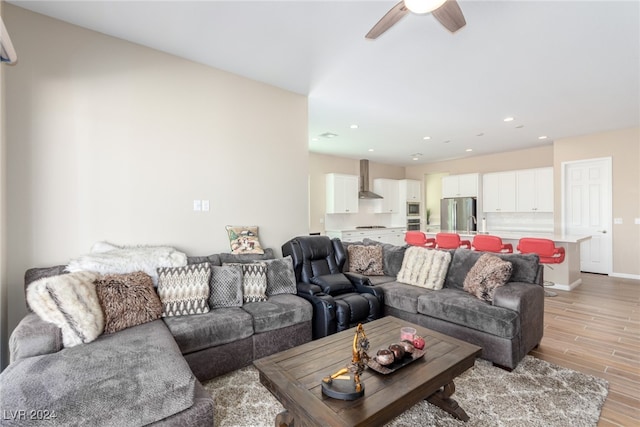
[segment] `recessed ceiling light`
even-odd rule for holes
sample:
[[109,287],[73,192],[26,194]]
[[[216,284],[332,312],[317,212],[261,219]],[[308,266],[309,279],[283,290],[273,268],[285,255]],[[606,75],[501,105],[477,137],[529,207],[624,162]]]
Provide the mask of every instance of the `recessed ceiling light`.
[[369,148],[368,150],[369,152],[373,152],[375,150],[373,148]]
[[452,141],[448,140],[444,140],[446,141],[443,141],[443,143],[449,143]]
[[330,132],[326,132],[321,134],[318,136],[325,138],[334,138],[338,136],[337,134]]
[[504,120],[504,122],[510,122],[514,120],[514,117],[506,117]]
[[414,157],[413,156],[412,160],[416,161],[420,159],[418,157]]
[[525,126],[521,124],[519,125],[518,125],[514,128],[518,129],[522,128]]
[[475,135],[477,136],[481,137],[479,136],[484,136],[484,133],[482,132]]
[[429,140],[432,138],[429,136],[425,136],[424,135],[423,140]]
[[542,135],[544,136],[539,136],[538,139],[541,140],[547,139],[549,137]]
[[311,141],[316,142],[320,139],[314,137],[314,138],[311,139]]
[[356,129],[359,128],[359,125],[355,124],[354,124],[350,125],[351,130],[352,129]]
[[468,148],[464,151],[468,152],[472,152],[474,150],[472,148]]

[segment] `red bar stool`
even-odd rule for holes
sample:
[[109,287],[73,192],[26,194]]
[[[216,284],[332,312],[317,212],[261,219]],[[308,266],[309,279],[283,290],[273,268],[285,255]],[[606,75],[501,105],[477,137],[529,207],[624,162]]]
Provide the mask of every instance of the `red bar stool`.
[[455,233],[450,233],[442,232],[436,234],[436,248],[443,249],[449,249],[464,248],[471,249],[471,242],[468,240],[461,240],[459,234]]
[[[519,252],[524,254],[531,253],[538,254],[541,264],[546,265],[548,268],[553,269],[549,264],[559,264],[563,262],[565,258],[565,249],[562,247],[556,247],[554,242],[550,239],[536,238],[520,238],[517,248]],[[545,296],[556,296],[556,292],[546,291],[545,289]],[[552,286],[555,284],[550,281],[544,281],[544,286]]]
[[498,253],[513,253],[513,247],[511,243],[504,244],[501,238],[497,236],[489,235],[477,235],[473,237],[472,245],[473,249],[477,251],[489,252]]
[[426,234],[420,231],[407,231],[405,235],[405,241],[408,245],[435,248],[435,244],[436,242],[434,238],[427,238]]

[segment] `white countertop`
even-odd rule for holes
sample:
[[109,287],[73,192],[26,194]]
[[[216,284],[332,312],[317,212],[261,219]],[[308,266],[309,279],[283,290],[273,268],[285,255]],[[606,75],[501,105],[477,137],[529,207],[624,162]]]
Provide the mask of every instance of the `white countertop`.
[[[478,234],[488,234],[497,236],[505,240],[518,240],[524,237],[532,237],[549,239],[559,243],[578,243],[590,239],[591,235],[572,235],[552,233],[527,232],[525,231],[498,231],[476,232],[456,231],[461,237],[469,239]],[[428,232],[425,234],[435,236],[436,232]]]
[[384,231],[392,231],[394,232],[406,230],[406,227],[400,227],[388,226],[390,227],[376,228],[363,228],[359,229],[353,228],[349,228],[337,230],[330,229],[324,231],[326,232],[354,232],[371,231],[375,232]]

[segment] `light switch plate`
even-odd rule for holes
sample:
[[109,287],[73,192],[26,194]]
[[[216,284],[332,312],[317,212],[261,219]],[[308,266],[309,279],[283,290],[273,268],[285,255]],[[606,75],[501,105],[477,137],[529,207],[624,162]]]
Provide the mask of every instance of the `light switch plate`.
[[621,218],[614,218],[614,224],[619,225],[623,224],[623,219]]
[[196,211],[201,211],[202,209],[202,204],[201,200],[193,200],[193,210]]
[[640,225],[640,218],[635,218],[634,221],[635,225]]
[[202,200],[202,211],[208,212],[210,209],[210,205],[209,200]]

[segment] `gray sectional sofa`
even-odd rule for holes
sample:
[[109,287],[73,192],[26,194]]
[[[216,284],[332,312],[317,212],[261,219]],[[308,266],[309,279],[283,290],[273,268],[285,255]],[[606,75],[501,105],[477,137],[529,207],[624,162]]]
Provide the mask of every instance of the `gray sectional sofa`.
[[[30,313],[21,321],[10,337],[11,364],[0,374],[0,404],[5,415],[0,420],[0,425],[95,426],[212,426],[214,412],[213,401],[200,382],[251,364],[253,360],[311,341],[312,307],[307,301],[293,294],[271,295],[267,301],[246,303],[242,306],[211,309],[208,313],[164,318],[128,328],[115,333],[102,335],[93,342],[63,349],[61,329],[40,319],[38,315]],[[189,264],[207,262],[218,266],[225,262],[252,262],[257,257],[248,255],[217,254],[206,257],[189,257]],[[25,276],[25,286],[36,279],[64,273],[64,265],[50,268],[30,269]],[[265,258],[273,258],[273,252],[267,249]]]
[[465,278],[482,253],[466,249],[451,250],[451,259],[442,290],[432,290],[406,284],[396,280],[407,248],[364,239],[363,242],[343,243],[346,249],[351,245],[382,245],[384,276],[367,276],[374,287],[384,289],[384,313],[466,341],[482,347],[482,357],[507,370],[515,368],[525,355],[539,344],[543,335],[544,295],[542,266],[536,254],[494,254],[512,263],[513,269],[510,280],[503,286],[497,288],[492,302],[484,301],[462,289]]

